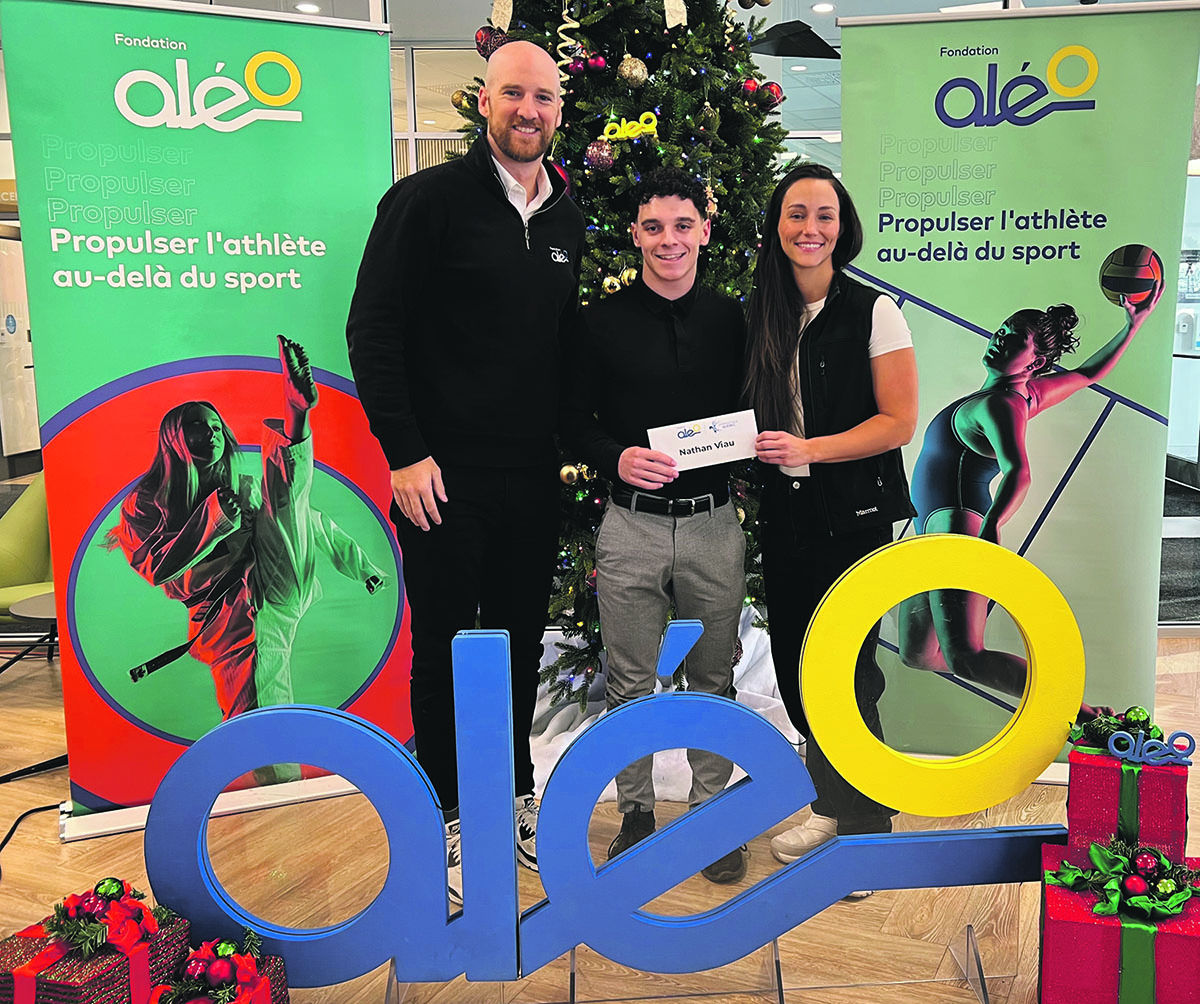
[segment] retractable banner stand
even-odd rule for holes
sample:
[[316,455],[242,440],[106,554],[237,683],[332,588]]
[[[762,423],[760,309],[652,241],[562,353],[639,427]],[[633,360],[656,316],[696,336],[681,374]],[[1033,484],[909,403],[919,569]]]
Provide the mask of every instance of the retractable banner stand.
[[[1141,12],[1131,5],[1069,13],[1026,10],[988,18],[953,18],[928,22],[849,19],[843,30],[844,179],[862,217],[866,246],[854,264],[861,275],[897,296],[913,333],[920,376],[920,419],[906,458],[919,518],[904,534],[946,532],[987,536],[998,523],[998,542],[1035,562],[1064,592],[1082,629],[1087,661],[1086,702],[1123,708],[1153,702],[1162,494],[1175,289],[1200,33],[1200,12],[1191,5]],[[987,742],[1017,705],[1024,672],[1024,642],[1010,619],[981,599],[945,590],[913,598],[884,629],[889,694],[883,709],[889,744],[929,752],[958,752]],[[1165,288],[1158,309],[1148,313],[1157,279]],[[1137,310],[1131,338],[1124,329],[1130,318],[1121,296]],[[1027,332],[1045,329],[1031,348]]]
[[[399,556],[387,524],[387,464],[369,432],[350,378],[344,338],[345,315],[375,202],[392,180],[387,33],[381,26],[292,22],[283,16],[173,4],[156,7],[48,0],[5,0],[2,27],[19,190],[59,620],[72,794],[76,812],[146,804],[179,753],[223,719],[268,703],[303,703],[350,709],[404,741],[411,736],[407,697],[409,654]],[[238,785],[298,778],[301,765],[280,763],[235,780]]]

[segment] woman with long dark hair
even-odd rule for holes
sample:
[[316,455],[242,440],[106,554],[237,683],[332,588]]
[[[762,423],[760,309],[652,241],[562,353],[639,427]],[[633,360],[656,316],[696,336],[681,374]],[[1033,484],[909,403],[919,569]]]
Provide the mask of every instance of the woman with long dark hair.
[[[913,436],[917,414],[917,375],[911,335],[894,300],[848,276],[843,270],[862,248],[862,228],[848,191],[826,167],[807,163],[788,172],[770,198],[747,314],[748,347],[745,392],[758,421],[757,458],[767,466],[761,511],[761,542],[770,618],[771,647],[781,698],[795,727],[807,740],[807,765],[817,792],[810,819],[771,840],[772,853],[785,863],[799,858],[835,835],[890,831],[893,811],[855,790],[830,764],[809,731],[800,697],[799,656],[807,626],[826,591],[855,561],[892,540],[892,523],[913,514],[899,448]],[[884,677],[874,659],[878,626],[865,639],[855,669],[856,695],[865,723],[882,740],[877,704],[884,687]]]
[[327,517],[309,505],[314,455],[308,417],[318,392],[303,347],[279,335],[284,391],[284,417],[263,422],[263,485],[251,475],[236,475],[237,440],[214,406],[206,401],[188,401],[169,410],[160,421],[157,449],[150,467],[123,501],[119,523],[106,534],[106,546],[122,550],[134,571],[189,608],[188,642],[152,661],[154,669],[186,653],[210,667],[223,719],[266,704],[292,703],[291,648],[301,616],[322,593],[314,572],[317,552],[324,553],[340,573],[361,582],[371,594],[384,584],[385,575],[371,563],[358,544]]

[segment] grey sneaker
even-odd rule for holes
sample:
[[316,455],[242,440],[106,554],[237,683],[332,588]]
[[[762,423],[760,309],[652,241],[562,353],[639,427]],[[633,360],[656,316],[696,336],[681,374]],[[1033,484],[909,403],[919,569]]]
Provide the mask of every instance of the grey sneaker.
[[517,859],[524,866],[536,872],[538,868],[536,852],[536,837],[539,807],[532,794],[515,798],[515,812]]
[[445,824],[445,834],[447,849],[447,898],[453,906],[463,906],[462,887],[460,820],[456,819]]
[[628,849],[638,842],[655,832],[656,822],[653,810],[646,811],[635,809],[623,814],[621,829],[610,845],[608,852],[609,861]]

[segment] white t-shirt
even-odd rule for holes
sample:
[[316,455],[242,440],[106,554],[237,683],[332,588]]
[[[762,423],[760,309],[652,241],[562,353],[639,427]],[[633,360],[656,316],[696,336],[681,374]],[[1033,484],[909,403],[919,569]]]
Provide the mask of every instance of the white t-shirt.
[[[882,295],[876,299],[873,307],[871,332],[868,348],[868,355],[870,359],[913,346],[911,332],[897,304],[890,296]],[[804,438],[804,417],[797,372],[797,389],[792,432],[800,438]],[[806,304],[801,323],[801,339],[806,328],[822,309],[825,303],[823,299]],[[809,464],[796,467],[781,466],[780,470],[789,476],[805,477],[810,475]],[[793,364],[799,368],[799,350]]]

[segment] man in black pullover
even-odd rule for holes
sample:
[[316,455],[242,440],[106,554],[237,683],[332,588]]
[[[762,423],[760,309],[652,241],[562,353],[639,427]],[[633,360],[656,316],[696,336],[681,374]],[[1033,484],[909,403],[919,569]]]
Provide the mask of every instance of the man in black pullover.
[[[698,257],[710,234],[706,193],[694,178],[674,168],[661,168],[646,177],[634,192],[635,221],[630,232],[643,257],[642,274],[633,285],[581,311],[575,370],[589,374],[566,414],[566,433],[573,446],[608,478],[613,489],[596,541],[597,591],[602,634],[607,652],[606,703],[609,709],[654,691],[656,656],[669,609],[673,604],[678,617],[701,619],[705,632],[685,659],[689,690],[734,698],[732,663],[745,592],[743,567],[745,540],[729,496],[727,465],[711,465],[678,472],[670,455],[649,448],[647,429],[704,419],[737,411],[745,335],[740,304],[698,286]],[[623,827],[608,849],[612,858],[655,830],[652,758],[646,757],[623,769],[615,781]],[[688,750],[692,776],[690,808],[722,790],[732,774],[731,762],[706,750]],[[746,850],[739,847],[711,863],[701,874],[715,882],[737,882],[746,872]]]
[[436,789],[446,820],[451,899],[461,903],[457,776],[450,641],[458,631],[476,627],[508,630],[511,640],[516,816],[519,860],[536,871],[536,805],[529,742],[558,530],[557,462],[553,439],[558,410],[561,339],[575,316],[583,236],[583,217],[565,192],[565,183],[542,161],[562,111],[556,65],[547,52],[528,42],[510,42],[492,54],[478,101],[489,128],[464,157],[402,179],[384,195],[363,255],[347,328],[351,364],[362,404],[389,465],[394,498],[391,513],[401,547],[413,642],[411,701],[417,757]]

